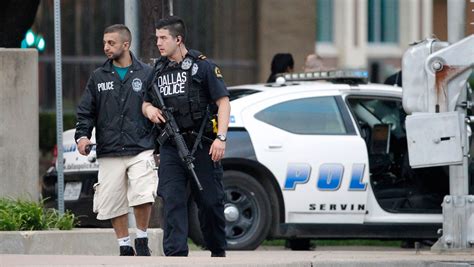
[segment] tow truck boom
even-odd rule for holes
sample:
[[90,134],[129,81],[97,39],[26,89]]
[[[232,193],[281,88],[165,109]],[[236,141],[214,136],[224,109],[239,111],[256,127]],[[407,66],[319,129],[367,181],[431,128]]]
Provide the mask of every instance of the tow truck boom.
[[403,105],[406,112],[411,115],[407,116],[406,123],[407,137],[410,165],[414,168],[449,165],[450,195],[445,196],[443,203],[443,224],[442,235],[431,250],[437,251],[474,251],[474,195],[468,195],[469,176],[468,171],[469,145],[468,131],[470,134],[470,128],[469,124],[474,118],[467,116],[467,110],[474,106],[470,100],[471,90],[467,82],[474,66],[474,35],[471,35],[453,44],[433,39],[429,39],[414,45],[405,52],[402,65],[403,77]]

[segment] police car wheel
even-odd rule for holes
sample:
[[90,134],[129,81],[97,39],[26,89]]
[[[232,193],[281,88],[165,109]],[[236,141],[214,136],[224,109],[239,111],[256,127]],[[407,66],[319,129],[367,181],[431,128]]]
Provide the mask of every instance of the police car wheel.
[[268,234],[270,227],[271,207],[268,195],[260,183],[257,182],[256,179],[245,173],[237,171],[225,171],[223,180],[226,197],[226,202],[224,211],[226,219],[226,237],[229,250],[251,250],[255,249],[264,241]]
[[[225,213],[226,219],[226,237],[229,250],[252,250],[258,247],[266,237],[270,228],[270,221],[271,215],[269,198],[261,185],[252,177],[244,173],[236,171],[225,171],[223,179],[224,188],[226,195]],[[204,241],[200,228],[198,216],[198,210],[196,205],[191,197],[188,203],[188,237],[198,246],[205,248]]]

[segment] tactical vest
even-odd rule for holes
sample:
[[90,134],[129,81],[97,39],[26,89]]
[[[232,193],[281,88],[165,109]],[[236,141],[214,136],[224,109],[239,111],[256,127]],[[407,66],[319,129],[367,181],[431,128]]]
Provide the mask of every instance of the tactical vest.
[[193,75],[193,67],[197,71],[197,65],[196,61],[200,58],[195,58],[188,54],[180,64],[170,61],[158,61],[155,67],[155,81],[162,96],[166,106],[171,109],[174,116],[179,126],[182,131],[197,129],[199,128],[203,119],[209,120],[208,117],[213,114],[212,110],[208,112],[209,107],[209,94],[202,86],[202,81],[198,79],[197,75]]

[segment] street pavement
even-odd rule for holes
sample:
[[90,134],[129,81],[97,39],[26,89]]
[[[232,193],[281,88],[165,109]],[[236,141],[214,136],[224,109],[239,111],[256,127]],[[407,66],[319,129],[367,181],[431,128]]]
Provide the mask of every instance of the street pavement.
[[438,254],[425,249],[420,250],[379,247],[343,247],[319,247],[311,251],[293,251],[277,247],[262,247],[254,251],[227,251],[227,258],[211,258],[208,251],[191,250],[189,257],[137,257],[62,255],[0,255],[0,266],[5,267],[24,266],[55,266],[75,266],[101,267],[116,266],[124,267],[147,266],[167,267],[190,266],[196,267],[207,266],[248,267],[256,266],[261,267],[271,266],[280,267],[313,267],[317,266],[328,267],[336,267],[351,266],[362,267],[381,266],[388,267],[393,266],[402,267],[474,267],[474,253],[448,253]]

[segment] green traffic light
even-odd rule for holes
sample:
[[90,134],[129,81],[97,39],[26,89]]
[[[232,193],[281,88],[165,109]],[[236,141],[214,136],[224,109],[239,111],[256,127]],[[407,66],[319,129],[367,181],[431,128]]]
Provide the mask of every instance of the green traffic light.
[[43,37],[41,36],[39,36],[38,39],[39,39],[37,43],[37,47],[39,51],[43,51],[45,48],[45,41]]
[[28,30],[26,34],[26,38],[25,36],[27,46],[32,46],[35,42],[35,37],[34,33],[30,30]]
[[40,35],[36,35],[30,28],[26,33],[24,38],[21,43],[21,48],[37,48],[39,52],[43,52],[46,46],[46,44],[45,39]]
[[28,48],[27,43],[26,45],[26,41],[24,38],[21,43],[21,48],[24,48],[22,49]]

